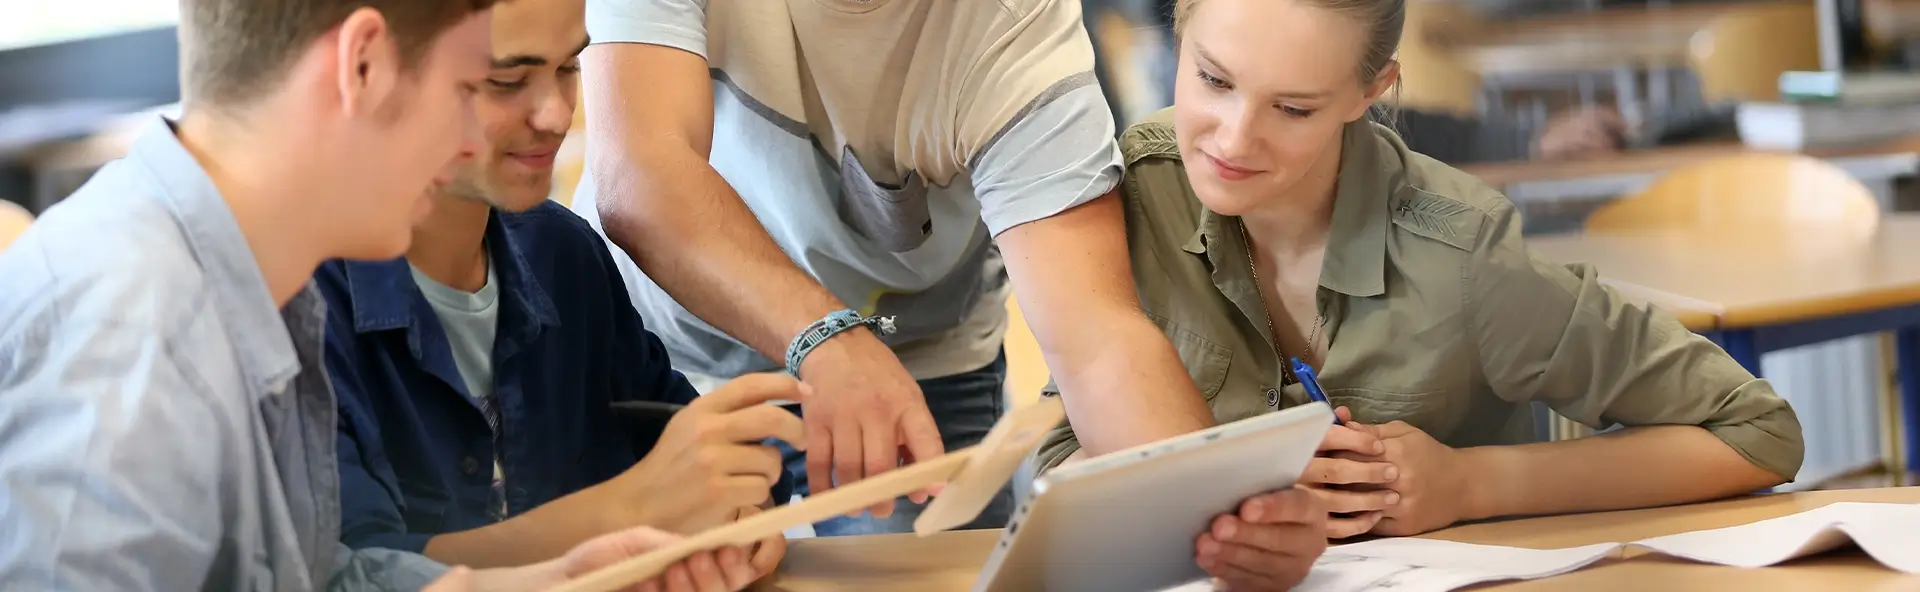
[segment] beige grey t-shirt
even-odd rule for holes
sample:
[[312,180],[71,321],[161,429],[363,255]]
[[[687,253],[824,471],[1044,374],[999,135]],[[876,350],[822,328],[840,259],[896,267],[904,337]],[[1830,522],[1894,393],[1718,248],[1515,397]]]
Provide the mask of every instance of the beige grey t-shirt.
[[[1121,173],[1111,114],[1092,74],[1093,55],[1075,0],[588,0],[588,29],[594,43],[642,43],[682,49],[707,59],[715,95],[711,164],[736,190],[785,252],[843,301],[867,314],[897,315],[900,332],[888,340],[916,378],[930,378],[970,371],[990,364],[999,353],[1005,326],[1006,280],[991,237],[1009,228],[1064,211],[1112,190]],[[677,368],[690,374],[726,377],[780,367],[687,312],[624,257],[616,257],[638,311],[670,348]],[[581,182],[573,209],[599,228],[595,186],[590,173]]]

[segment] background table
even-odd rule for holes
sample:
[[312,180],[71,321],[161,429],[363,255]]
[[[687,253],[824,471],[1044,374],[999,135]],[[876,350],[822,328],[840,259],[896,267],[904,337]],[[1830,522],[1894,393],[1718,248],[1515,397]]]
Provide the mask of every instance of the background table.
[[[1687,165],[1744,153],[1761,152],[1735,141],[1716,141],[1638,150],[1578,160],[1498,162],[1469,164],[1461,168],[1502,191],[1517,204],[1523,204],[1603,199],[1632,194],[1643,189],[1664,173]],[[1800,152],[1830,161],[1858,179],[1876,194],[1884,210],[1890,210],[1894,196],[1893,180],[1920,172],[1920,137],[1907,137],[1855,146],[1811,148]]]
[[[794,540],[780,572],[754,589],[799,592],[830,591],[965,591],[971,588],[1001,531],[987,530],[943,533],[922,539],[908,534]],[[1920,487],[1810,492],[1756,496],[1698,505],[1517,520],[1466,525],[1423,535],[1428,538],[1535,548],[1562,548],[1602,542],[1626,542],[1654,536],[1736,525],[1791,514],[1842,501],[1920,503]],[[1920,590],[1920,576],[1908,576],[1880,566],[1856,550],[1845,550],[1764,569],[1743,569],[1688,562],[1631,549],[1580,571],[1548,579],[1483,587],[1475,590],[1569,590],[1580,591],[1737,589],[1747,591],[1798,590]]]
[[[1592,264],[1608,282],[1638,297],[1673,309],[1688,326],[1713,338],[1755,375],[1760,375],[1761,354],[1852,336],[1894,331],[1904,421],[1906,466],[1909,471],[1920,470],[1920,214],[1885,214],[1877,231],[1867,236],[1735,236],[1682,232],[1588,234],[1532,238],[1530,248],[1554,261]],[[1704,325],[1703,316],[1712,316],[1712,326]]]

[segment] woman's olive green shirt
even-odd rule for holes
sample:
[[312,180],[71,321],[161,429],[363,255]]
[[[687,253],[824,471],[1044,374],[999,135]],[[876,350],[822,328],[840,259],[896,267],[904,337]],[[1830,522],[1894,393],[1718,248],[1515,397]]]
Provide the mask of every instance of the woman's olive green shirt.
[[[1677,424],[1704,427],[1756,465],[1791,481],[1803,461],[1801,426],[1787,403],[1712,342],[1687,330],[1668,314],[1631,302],[1602,284],[1593,268],[1555,264],[1531,252],[1522,241],[1520,219],[1510,201],[1472,176],[1409,150],[1394,132],[1364,120],[1346,126],[1335,202],[1317,295],[1326,343],[1318,379],[1334,406],[1348,406],[1361,423],[1408,422],[1453,448],[1537,442],[1529,402],[1537,401],[1586,426]],[[1236,220],[1205,209],[1187,181],[1167,111],[1126,131],[1121,141],[1128,169],[1121,193],[1137,290],[1147,315],[1167,334],[1219,423],[1231,422],[1308,401],[1300,384],[1282,386],[1282,371],[1266,322],[1266,312]],[[1069,423],[1052,432],[1039,451],[1039,466],[1050,469],[1080,447]]]

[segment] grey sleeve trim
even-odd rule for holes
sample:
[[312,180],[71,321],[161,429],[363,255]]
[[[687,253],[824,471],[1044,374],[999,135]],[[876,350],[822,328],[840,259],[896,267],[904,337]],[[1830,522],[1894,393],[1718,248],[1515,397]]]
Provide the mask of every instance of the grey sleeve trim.
[[1080,88],[1097,84],[1095,74],[1090,70],[1065,77],[1042,91],[1012,117],[969,158],[968,169],[977,169],[983,159],[1003,137],[1018,124],[1037,111],[1073,91]]
[[[724,86],[734,97],[751,111],[793,136],[805,139],[811,137],[811,132],[804,124],[781,113],[749,94],[738,86],[725,71],[717,68],[709,68],[710,78]],[[813,143],[819,144],[817,137]]]

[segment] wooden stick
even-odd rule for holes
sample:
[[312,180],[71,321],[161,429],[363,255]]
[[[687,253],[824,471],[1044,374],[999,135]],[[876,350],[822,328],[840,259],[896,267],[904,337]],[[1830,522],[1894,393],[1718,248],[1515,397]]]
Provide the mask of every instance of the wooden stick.
[[1020,460],[1030,453],[1045,430],[1063,421],[1064,407],[1058,400],[1047,400],[1015,409],[1001,418],[979,446],[964,448],[806,498],[802,502],[776,508],[727,525],[717,527],[659,549],[610,565],[552,588],[547,592],[606,592],[651,579],[695,553],[732,546],[747,546],[781,533],[789,527],[814,523],[896,499],[937,483],[951,482],[960,488],[932,521],[962,523],[977,515],[987,503],[977,492],[1002,487]]
[[607,592],[658,576],[671,566],[698,552],[733,546],[747,546],[781,533],[790,526],[814,523],[872,506],[882,501],[890,501],[948,479],[969,461],[968,448],[926,461],[920,462],[820,494],[808,497],[800,503],[782,506],[733,523],[711,529],[668,546],[611,565],[553,588],[549,592]]

